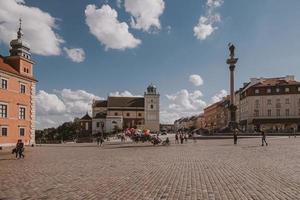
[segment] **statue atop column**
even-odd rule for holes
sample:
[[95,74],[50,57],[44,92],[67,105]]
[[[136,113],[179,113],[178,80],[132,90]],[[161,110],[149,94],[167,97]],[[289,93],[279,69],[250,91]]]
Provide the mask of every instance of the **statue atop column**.
[[233,58],[234,58],[234,57],[235,53],[234,55],[235,47],[232,43],[229,43],[228,45],[230,53],[230,57]]

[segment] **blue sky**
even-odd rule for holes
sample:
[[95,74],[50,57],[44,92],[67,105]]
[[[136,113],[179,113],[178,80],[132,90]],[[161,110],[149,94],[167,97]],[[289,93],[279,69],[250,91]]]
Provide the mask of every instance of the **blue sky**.
[[[129,5],[125,6],[126,0],[122,0],[119,7],[116,0],[71,0],[67,1],[55,0],[32,0],[18,1],[22,4],[13,4],[14,0],[5,0],[0,4],[12,4],[7,12],[14,13],[14,19],[4,19],[7,23],[2,24],[9,34],[0,34],[0,52],[3,56],[8,54],[7,39],[15,37],[12,27],[17,30],[17,21],[19,16],[23,18],[24,38],[30,41],[34,40],[30,35],[36,35],[40,41],[35,45],[33,58],[36,62],[35,75],[39,81],[37,85],[39,102],[47,105],[51,102],[60,101],[62,108],[51,110],[42,105],[38,110],[40,120],[38,127],[56,126],[59,121],[81,115],[86,107],[74,111],[77,107],[70,108],[70,104],[81,98],[78,106],[96,97],[104,98],[109,94],[114,92],[118,95],[127,90],[134,95],[142,94],[148,84],[152,82],[157,86],[161,96],[162,122],[170,122],[178,117],[200,113],[204,107],[213,101],[211,97],[220,97],[225,94],[223,90],[228,90],[228,68],[225,63],[228,53],[227,46],[228,42],[233,42],[236,46],[236,54],[239,59],[236,70],[236,87],[240,87],[243,82],[248,81],[250,77],[263,77],[284,76],[290,73],[300,78],[300,44],[299,40],[300,32],[300,0],[253,0],[249,1],[233,0],[157,0],[161,4],[152,4],[159,14],[152,17],[158,20],[159,25],[149,22],[146,16],[144,20],[150,28],[140,26],[134,11],[127,11],[135,8],[134,0],[127,0]],[[109,48],[92,33],[91,28],[87,23],[85,11],[88,5],[95,5],[94,10],[99,11],[103,5],[107,5],[118,14],[117,18],[118,22],[125,22],[128,26],[128,34],[141,43],[123,49]],[[33,27],[40,23],[65,42],[57,42],[57,49],[53,48],[46,53],[39,52],[40,45],[54,44],[44,31]],[[212,27],[213,31],[203,38],[196,37],[194,29],[198,24],[200,16],[207,18],[203,23]],[[73,62],[62,48],[80,48],[85,54],[85,58],[80,62]],[[30,9],[37,8],[43,13],[47,13],[54,21],[54,25],[45,20],[36,19],[39,14],[32,16],[22,7]],[[199,75],[203,80],[203,84],[199,84],[189,81],[189,77],[194,74]],[[61,113],[66,113],[65,109],[69,109],[69,114],[63,118]],[[0,20],[6,8],[0,8]],[[135,20],[135,27],[131,23],[131,18]],[[36,20],[35,24],[29,24],[30,20]],[[140,9],[141,13],[147,10],[147,4],[145,9]]]

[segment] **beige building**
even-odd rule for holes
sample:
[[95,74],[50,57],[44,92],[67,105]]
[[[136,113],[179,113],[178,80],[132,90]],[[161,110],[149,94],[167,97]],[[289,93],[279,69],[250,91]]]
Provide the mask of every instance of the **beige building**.
[[106,100],[98,100],[93,103],[92,107],[93,117],[92,128],[94,134],[102,131],[107,132],[112,132],[115,128],[124,129],[128,128],[149,129],[153,132],[159,131],[159,99],[160,95],[158,94],[155,86],[151,84],[147,89],[143,97],[113,97],[109,96]]
[[263,129],[272,132],[285,132],[293,130],[300,130],[300,82],[296,81],[293,76],[285,76],[287,77],[269,78],[253,78],[247,83],[236,93],[235,103],[237,106],[237,120],[243,130],[251,132],[257,129]]

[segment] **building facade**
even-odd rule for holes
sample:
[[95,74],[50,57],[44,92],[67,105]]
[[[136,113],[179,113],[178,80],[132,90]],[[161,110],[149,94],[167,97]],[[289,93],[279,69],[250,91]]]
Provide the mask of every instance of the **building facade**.
[[236,96],[236,104],[238,108],[237,113],[237,119],[242,129],[246,131],[252,132],[258,129],[263,129],[270,132],[287,132],[292,130],[296,130],[300,131],[300,82],[295,80],[293,76],[285,76],[287,77],[267,78],[252,78],[249,82],[244,84],[244,87],[240,89]]
[[18,139],[21,139],[26,145],[35,143],[35,104],[36,80],[33,75],[33,67],[34,63],[31,59],[31,56],[29,46],[23,39],[21,24],[17,34],[17,39],[15,39],[10,42],[11,47],[9,56],[0,56],[0,146],[10,146],[15,145]]
[[93,102],[92,109],[92,116],[93,114],[92,124],[93,134],[101,132],[112,132],[116,129],[136,128],[141,129],[149,129],[153,132],[159,131],[159,100],[160,96],[155,86],[151,84],[147,89],[148,90],[144,93],[144,97],[113,97],[109,96],[106,100],[97,100]]
[[204,111],[205,129],[206,129],[210,132],[217,132],[228,127],[229,119],[229,109],[228,109],[230,101],[229,100],[229,96],[227,96],[220,101],[213,104],[205,108],[204,107]]

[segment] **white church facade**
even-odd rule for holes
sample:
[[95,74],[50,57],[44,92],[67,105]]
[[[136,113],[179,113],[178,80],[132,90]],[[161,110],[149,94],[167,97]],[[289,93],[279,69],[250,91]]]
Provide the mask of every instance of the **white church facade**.
[[160,115],[159,117],[160,108],[159,104],[160,100],[160,96],[155,86],[151,84],[147,88],[146,92],[144,93],[144,97],[122,97],[108,96],[107,100],[95,100],[92,105],[92,130],[93,134],[104,132],[113,132],[116,128],[121,129],[131,128],[144,129],[148,129],[152,132],[156,132],[159,131],[159,125]]

